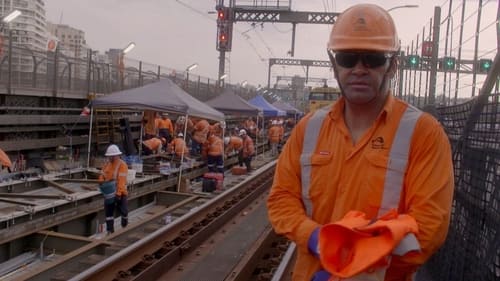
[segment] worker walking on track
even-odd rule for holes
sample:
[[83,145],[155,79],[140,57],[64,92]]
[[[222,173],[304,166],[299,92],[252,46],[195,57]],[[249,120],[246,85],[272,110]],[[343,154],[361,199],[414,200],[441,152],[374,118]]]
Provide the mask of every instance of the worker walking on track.
[[241,129],[239,133],[239,135],[241,138],[243,142],[243,146],[241,150],[240,149],[239,160],[239,166],[243,166],[244,163],[248,172],[251,172],[252,168],[251,167],[251,163],[252,159],[255,154],[255,149],[254,144],[252,138],[248,136],[246,130],[242,129]]
[[106,227],[108,234],[113,233],[114,231],[114,212],[116,207],[121,215],[121,226],[125,228],[128,224],[128,203],[127,198],[128,194],[127,187],[127,182],[128,166],[120,157],[122,153],[116,145],[112,144],[106,150],[105,156],[108,157],[108,161],[102,169],[102,173],[98,179],[101,183],[100,188],[105,198],[104,204],[106,220]]
[[454,185],[454,179],[450,143],[442,127],[433,117],[394,97],[390,90],[391,81],[397,72],[400,45],[394,22],[387,11],[373,4],[358,4],[344,11],[333,26],[326,49],[343,96],[331,106],[304,117],[293,130],[278,160],[273,184],[267,201],[269,218],[276,232],[284,235],[295,243],[297,254],[292,280],[366,280],[405,281],[413,280],[416,270],[436,252],[445,240],[449,224]]

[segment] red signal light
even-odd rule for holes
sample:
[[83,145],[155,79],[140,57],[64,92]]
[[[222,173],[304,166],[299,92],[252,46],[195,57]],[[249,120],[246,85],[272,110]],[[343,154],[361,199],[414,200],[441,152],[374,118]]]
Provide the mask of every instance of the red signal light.
[[218,13],[218,19],[221,20],[225,20],[225,18],[226,16],[224,11],[223,10],[219,10]]
[[226,41],[227,39],[226,35],[224,34],[220,34],[219,39],[221,41]]

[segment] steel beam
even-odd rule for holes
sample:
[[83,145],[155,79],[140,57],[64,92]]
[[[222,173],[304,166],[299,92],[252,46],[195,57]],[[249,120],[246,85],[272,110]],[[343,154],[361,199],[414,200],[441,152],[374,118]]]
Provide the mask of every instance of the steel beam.
[[291,23],[295,24],[299,23],[308,24],[333,24],[340,13],[318,12],[299,11],[279,10],[272,10],[252,9],[235,7],[233,10],[233,22],[262,22],[285,23]]

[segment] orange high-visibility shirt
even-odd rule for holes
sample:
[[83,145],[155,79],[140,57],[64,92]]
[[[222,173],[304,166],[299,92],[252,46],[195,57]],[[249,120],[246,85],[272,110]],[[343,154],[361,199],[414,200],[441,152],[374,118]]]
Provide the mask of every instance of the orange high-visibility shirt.
[[207,140],[208,145],[207,148],[207,154],[211,156],[218,156],[222,155],[223,151],[223,142],[221,138],[215,135],[210,135]]
[[280,127],[277,125],[273,125],[268,131],[268,140],[272,143],[276,143],[280,142],[283,136]]
[[[311,233],[319,226],[340,220],[347,212],[355,210],[364,212],[369,220],[375,218],[380,206],[391,145],[401,117],[408,104],[389,95],[382,111],[374,123],[354,145],[343,116],[344,102],[343,98],[334,104],[323,122],[311,160],[311,177],[309,194],[312,204],[312,219],[307,216],[302,202],[301,175],[300,159],[306,125],[310,115],[306,116],[294,129],[279,158],[273,184],[267,201],[269,218],[276,232],[285,235],[298,245],[298,253],[293,280],[310,280],[313,274],[321,268],[320,261],[308,252],[307,243]],[[405,174],[398,211],[414,218],[418,224],[419,230],[417,238],[423,251],[419,254],[393,257],[385,280],[405,280],[441,246],[445,239],[448,230],[454,184],[451,149],[448,138],[440,124],[430,114],[424,113],[418,121],[415,127],[408,158],[408,166]]]
[[242,156],[245,158],[249,156],[254,155],[255,151],[253,140],[247,135],[244,139],[243,137],[243,149]]
[[160,129],[168,129],[171,134],[172,134],[174,130],[173,125],[170,119],[167,118],[165,119],[162,118],[157,121],[157,128]]
[[121,195],[128,196],[127,185],[126,187],[127,181],[128,167],[126,163],[122,160],[118,158],[116,161],[108,162],[104,165],[102,169],[102,173],[99,178],[99,181],[109,181],[114,179],[114,175],[117,165],[119,165],[118,172],[116,176],[116,196],[123,196]]
[[156,112],[154,111],[147,110],[145,111],[144,112],[144,116],[143,120],[147,123],[144,124],[144,132],[145,134],[156,135],[157,133],[156,122]]
[[185,142],[182,137],[178,137],[174,139],[173,139],[170,144],[171,150],[179,157],[181,157],[183,153],[184,155],[184,157],[189,156],[189,150]]
[[156,152],[160,150],[162,146],[162,143],[160,139],[158,138],[153,138],[143,141],[144,145],[154,152]]
[[243,140],[239,137],[235,136],[231,136],[227,145],[225,149],[225,154],[227,154],[232,151],[234,150],[238,151],[242,149],[243,145]]

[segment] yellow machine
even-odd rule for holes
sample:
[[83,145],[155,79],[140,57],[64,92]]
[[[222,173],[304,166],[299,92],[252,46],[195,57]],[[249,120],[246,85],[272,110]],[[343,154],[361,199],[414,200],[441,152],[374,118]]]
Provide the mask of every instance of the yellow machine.
[[332,104],[335,101],[340,98],[340,90],[337,88],[329,87],[316,87],[310,90],[308,101],[308,111],[313,112],[318,109]]

